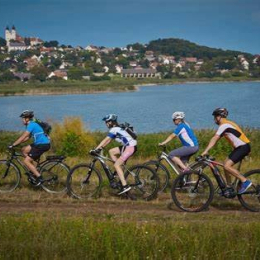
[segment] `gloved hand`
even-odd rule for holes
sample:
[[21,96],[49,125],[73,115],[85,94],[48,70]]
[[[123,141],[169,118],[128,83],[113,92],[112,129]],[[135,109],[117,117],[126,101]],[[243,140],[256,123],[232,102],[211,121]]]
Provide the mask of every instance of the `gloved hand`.
[[8,148],[10,150],[14,148],[14,146],[12,145],[8,145],[7,149]]

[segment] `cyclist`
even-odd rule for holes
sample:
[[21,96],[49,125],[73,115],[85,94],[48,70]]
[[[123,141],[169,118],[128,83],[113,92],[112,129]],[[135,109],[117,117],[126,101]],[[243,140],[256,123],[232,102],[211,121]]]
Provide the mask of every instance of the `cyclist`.
[[42,177],[36,168],[33,163],[33,161],[39,159],[42,154],[50,149],[50,141],[49,137],[45,134],[42,128],[38,123],[34,122],[34,112],[29,110],[24,110],[20,116],[22,119],[23,124],[27,127],[24,133],[10,146],[9,147],[11,148],[16,146],[28,140],[32,137],[33,137],[33,143],[22,148],[22,152],[25,158],[24,161],[25,165],[27,166],[34,176],[35,178],[35,184],[36,186],[40,185],[43,181]]
[[[121,144],[121,146],[113,148],[109,150],[109,154],[111,158],[114,162],[114,166],[122,185],[122,189],[119,191],[118,196],[130,190],[131,188],[126,182],[124,175],[123,170],[121,166],[136,152],[137,148],[137,141],[125,130],[120,127],[117,121],[117,116],[114,114],[107,114],[102,120],[105,121],[106,125],[109,129],[109,133],[101,142],[96,148],[96,150],[102,149],[107,145],[114,139]],[[116,156],[120,155],[119,158]]]
[[179,148],[173,150],[169,153],[168,158],[172,160],[174,162],[180,167],[183,172],[186,172],[190,170],[185,164],[189,161],[190,157],[194,154],[199,150],[198,141],[193,131],[189,125],[184,119],[185,118],[185,114],[186,113],[177,111],[172,114],[172,119],[174,123],[177,127],[173,133],[168,136],[166,140],[160,143],[159,142],[159,146],[165,145],[173,139],[177,137],[179,137],[180,141],[181,141],[183,146]]
[[239,171],[233,167],[236,163],[240,161],[246,156],[250,153],[251,148],[250,147],[250,141],[242,131],[239,126],[235,123],[226,119],[228,115],[228,112],[226,108],[218,108],[213,111],[212,115],[214,116],[214,121],[219,127],[217,131],[210,141],[208,145],[202,154],[202,156],[207,155],[209,151],[218,141],[223,136],[230,142],[234,149],[227,158],[224,163],[224,167],[226,179],[229,186],[231,186],[231,181],[230,174],[239,179],[242,183],[241,187],[238,192],[238,194],[242,194],[252,185],[251,181],[246,179],[243,175],[241,175]]

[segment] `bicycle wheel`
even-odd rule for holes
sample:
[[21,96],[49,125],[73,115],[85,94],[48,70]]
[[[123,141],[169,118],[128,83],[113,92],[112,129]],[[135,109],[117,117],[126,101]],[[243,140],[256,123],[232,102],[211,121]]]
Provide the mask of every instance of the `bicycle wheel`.
[[42,176],[44,181],[41,186],[46,191],[50,193],[65,193],[67,189],[66,184],[67,177],[69,172],[69,167],[65,164],[59,161],[47,161],[40,169],[40,173]]
[[18,186],[20,182],[21,176],[19,168],[16,165],[5,160],[1,160],[0,163],[0,193],[6,193],[14,191]]
[[192,172],[179,175],[173,182],[171,190],[171,195],[174,202],[176,206],[182,210],[190,212],[198,212],[203,210],[207,208],[213,199],[214,191],[213,185],[209,177],[202,173],[199,173],[193,170]]
[[159,184],[159,180],[156,174],[150,167],[143,165],[136,165],[126,170],[125,175],[126,180],[128,185],[130,185],[132,189],[131,188],[130,193],[133,195],[138,199],[147,200],[147,201],[152,199],[156,197],[158,190]]
[[[259,212],[260,210],[260,169],[256,169],[248,172],[243,175],[251,181],[252,181],[252,185],[251,186],[245,193],[237,195],[240,202],[245,208],[251,211],[255,212]],[[238,183],[238,189],[240,186],[241,182]]]
[[149,161],[144,164],[145,165],[149,167],[155,171],[159,179],[159,183],[158,192],[159,193],[163,192],[169,185],[170,174],[167,168],[161,163],[157,161]]
[[67,178],[67,187],[69,195],[79,199],[84,199],[96,197],[99,195],[101,189],[102,177],[98,170],[97,169],[92,167],[88,164],[79,164],[72,168]]

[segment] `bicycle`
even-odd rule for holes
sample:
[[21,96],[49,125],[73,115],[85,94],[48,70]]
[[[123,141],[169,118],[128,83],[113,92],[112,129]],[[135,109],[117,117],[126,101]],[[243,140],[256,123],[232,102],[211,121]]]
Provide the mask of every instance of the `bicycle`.
[[[208,156],[202,157],[200,156],[196,158],[197,164],[196,170],[192,170],[179,176],[174,180],[171,191],[172,199],[177,207],[184,211],[193,212],[198,212],[207,209],[213,199],[215,193],[226,198],[233,198],[237,197],[242,206],[251,211],[256,212],[260,212],[260,169],[251,170],[243,175],[252,181],[252,185],[244,194],[237,194],[242,182],[237,179],[233,182],[231,187],[228,187],[226,182],[220,172],[219,167],[225,167],[222,163],[216,161],[213,157]],[[213,179],[216,183],[214,185],[211,179],[205,173],[208,168],[213,175]]]
[[[89,152],[93,159],[90,163],[82,163],[77,165],[72,168],[68,176],[67,181],[67,187],[69,195],[75,198],[82,199],[94,198],[99,196],[102,186],[103,181],[102,176],[97,167],[96,163],[99,162],[102,168],[105,173],[108,180],[111,188],[120,190],[122,186],[120,181],[117,181],[117,173],[111,171],[106,161],[114,163],[115,162],[111,159],[102,155],[94,150]],[[124,163],[124,175],[126,179],[129,186],[131,186],[131,190],[125,194],[131,199],[137,199],[150,200],[156,197],[158,189],[158,178],[156,174],[152,169],[147,166],[141,165],[137,165],[129,167],[128,169]]]
[[[43,177],[43,181],[40,186],[46,191],[50,193],[66,193],[66,179],[69,172],[69,167],[63,162],[66,156],[51,155],[53,156],[47,156],[45,160],[40,162],[40,159],[35,161],[37,163],[36,167],[39,172]],[[8,148],[9,154],[9,158],[0,161],[0,193],[8,193],[14,191],[19,185],[21,181],[21,172],[20,168],[24,171],[27,176],[27,179],[30,184],[34,186],[37,186],[36,178],[30,171],[26,165],[21,161],[19,157],[25,157],[19,153],[13,148]]]
[[162,162],[165,161],[172,171],[178,176],[182,173],[179,167],[173,161],[169,159],[168,155],[166,152],[166,148],[165,144],[164,146],[158,146],[163,150],[161,151],[159,153],[157,148],[157,160],[151,160],[143,164],[150,167],[156,172],[156,173],[159,179],[160,184],[159,188],[158,193],[162,193],[169,185],[170,177],[170,172],[167,168]]

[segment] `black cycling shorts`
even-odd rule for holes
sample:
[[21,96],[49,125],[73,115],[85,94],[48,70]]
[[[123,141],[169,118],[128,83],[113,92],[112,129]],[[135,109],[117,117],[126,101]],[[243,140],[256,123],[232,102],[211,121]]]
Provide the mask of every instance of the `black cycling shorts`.
[[31,147],[31,149],[28,155],[30,157],[34,160],[35,160],[39,159],[42,154],[50,149],[50,144],[42,144],[38,145],[32,144]]
[[233,150],[229,156],[228,156],[230,160],[232,160],[235,164],[242,160],[242,159],[250,153],[251,149],[249,142],[248,144],[243,145],[238,147]]

